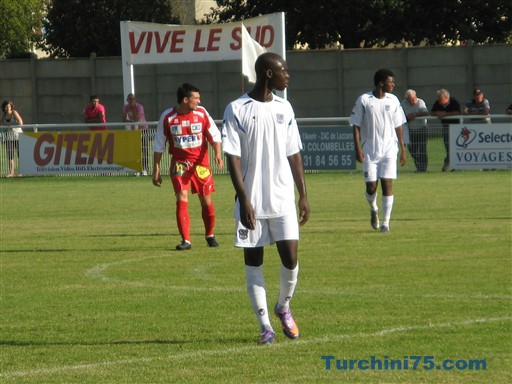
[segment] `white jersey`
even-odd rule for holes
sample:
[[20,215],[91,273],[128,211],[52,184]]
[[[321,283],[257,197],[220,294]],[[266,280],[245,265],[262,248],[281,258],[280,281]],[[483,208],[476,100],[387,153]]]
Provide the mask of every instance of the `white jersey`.
[[395,95],[388,93],[381,99],[374,96],[371,91],[360,96],[357,100],[351,114],[350,121],[352,125],[360,127],[361,140],[363,152],[366,158],[373,161],[381,158],[397,156],[398,152],[398,140],[395,129],[406,123],[406,118],[399,100]]
[[[288,101],[273,94],[272,102],[259,102],[245,94],[228,105],[224,113],[222,135],[222,148],[226,154],[240,157],[245,190],[251,202],[257,219],[269,218],[282,216],[295,209],[295,199],[290,197],[295,195],[295,185],[289,162],[287,157],[297,153],[303,148],[293,109]],[[235,217],[239,219],[239,204],[237,199],[235,209]]]

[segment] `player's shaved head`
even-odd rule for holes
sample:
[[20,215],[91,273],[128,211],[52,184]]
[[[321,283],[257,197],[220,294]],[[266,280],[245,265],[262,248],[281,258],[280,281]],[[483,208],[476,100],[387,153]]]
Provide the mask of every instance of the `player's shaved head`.
[[279,55],[271,52],[267,52],[260,55],[257,59],[255,65],[255,71],[258,76],[264,76],[266,70],[270,69],[275,70],[278,65],[284,63],[284,59]]

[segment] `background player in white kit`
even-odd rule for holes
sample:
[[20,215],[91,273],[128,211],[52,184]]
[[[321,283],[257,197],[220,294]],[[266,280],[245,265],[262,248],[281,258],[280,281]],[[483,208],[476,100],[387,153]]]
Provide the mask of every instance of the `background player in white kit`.
[[350,121],[353,127],[357,161],[363,163],[363,169],[366,186],[366,198],[371,208],[371,226],[375,229],[379,229],[379,218],[377,200],[377,191],[378,183],[380,179],[382,191],[383,222],[380,227],[381,232],[389,232],[389,225],[394,199],[392,184],[392,180],[397,178],[397,157],[400,150],[400,163],[403,167],[406,163],[406,153],[401,126],[406,123],[406,118],[398,98],[390,93],[394,90],[394,74],[388,69],[379,69],[374,76],[374,90],[360,96],[357,100],[351,114]]
[[[264,53],[258,57],[255,66],[257,78],[254,88],[227,106],[224,115],[222,135],[222,146],[228,162],[230,175],[236,192],[235,217],[236,223],[235,246],[244,248],[244,254],[247,289],[253,309],[261,326],[260,344],[269,344],[274,341],[275,335],[269,319],[263,270],[264,245],[276,243],[281,260],[279,297],[273,311],[281,321],[283,331],[287,337],[294,339],[299,336],[299,330],[292,316],[289,305],[295,290],[299,270],[297,257],[299,233],[299,223],[304,224],[308,221],[310,210],[306,189],[301,152],[302,145],[293,109],[288,101],[273,94],[273,90],[283,91],[287,86],[289,76],[285,59],[273,53]],[[295,203],[295,185],[299,193],[299,221]]]

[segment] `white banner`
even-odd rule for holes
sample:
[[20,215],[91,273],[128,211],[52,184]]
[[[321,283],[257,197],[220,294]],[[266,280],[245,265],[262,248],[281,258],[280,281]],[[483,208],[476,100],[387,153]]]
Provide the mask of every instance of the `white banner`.
[[[201,25],[171,25],[142,22],[122,21],[121,26],[122,51],[123,61],[127,64],[144,64],[231,60],[240,60],[242,56],[242,22]],[[261,45],[266,51],[273,52],[283,55],[285,48],[283,19],[285,15],[281,12],[244,20],[243,22],[251,37]]]
[[456,124],[450,126],[450,168],[455,169],[489,169],[512,168],[512,125],[508,123],[494,124],[483,123],[481,124]]

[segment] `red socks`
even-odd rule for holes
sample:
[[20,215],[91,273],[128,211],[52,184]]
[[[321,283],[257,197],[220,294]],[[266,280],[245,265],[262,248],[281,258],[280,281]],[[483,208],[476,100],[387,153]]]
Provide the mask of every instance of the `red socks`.
[[211,205],[205,207],[204,205],[202,208],[202,216],[205,228],[205,233],[206,237],[213,236],[214,234],[215,215],[214,210],[214,205],[212,201]]
[[176,203],[176,218],[179,232],[183,240],[190,242],[190,217],[188,211],[188,202],[186,201],[178,200]]

